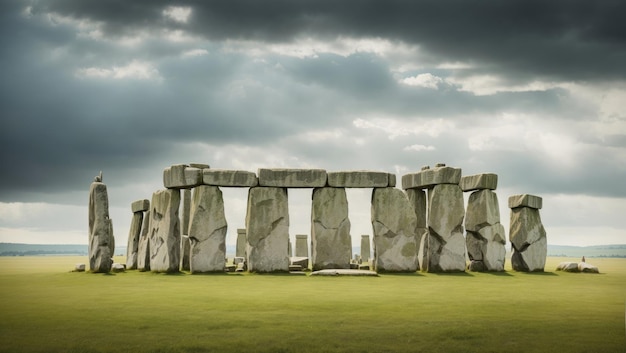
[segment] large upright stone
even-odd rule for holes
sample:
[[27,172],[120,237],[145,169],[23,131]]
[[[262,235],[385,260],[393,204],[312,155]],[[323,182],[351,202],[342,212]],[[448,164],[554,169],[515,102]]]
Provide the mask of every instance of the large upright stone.
[[[535,272],[540,272],[544,270],[547,254],[547,241],[546,232],[541,221],[539,210],[538,208],[521,206],[512,208],[511,213],[509,239],[512,246],[512,254],[511,261],[514,271]],[[509,198],[509,205],[519,203],[513,202]],[[531,200],[538,197],[534,196]]]
[[321,169],[258,169],[259,186],[286,188],[309,188],[324,187],[327,182],[327,174],[325,170]]
[[182,205],[182,214],[181,221],[182,225],[181,230],[181,259],[180,270],[190,271],[190,246],[189,235],[189,227],[191,208],[191,189],[185,189],[181,191],[183,196]]
[[202,184],[203,178],[202,169],[191,167],[186,164],[177,164],[164,169],[163,176],[163,182],[165,187],[169,189],[188,189]]
[[145,215],[140,234],[138,247],[137,266],[138,271],[150,271],[150,226],[151,212],[152,211],[148,210]]
[[418,238],[416,232],[416,215],[406,195],[399,189],[392,187],[386,188],[375,188],[372,193],[371,220],[373,228],[374,248],[374,267],[376,271],[393,272],[414,272],[419,269],[418,258]]
[[473,271],[504,271],[506,237],[504,228],[500,223],[499,203],[496,193],[489,189],[482,189],[472,193],[469,198],[467,207],[465,220],[467,253],[470,260],[469,269]]
[[427,244],[426,240],[428,231],[427,224],[427,199],[426,192],[420,189],[415,188],[404,190],[407,196],[410,204],[414,209],[416,217],[416,232],[418,244],[418,260],[420,268],[424,268],[424,256]]
[[246,229],[240,229],[242,228],[238,229],[237,228],[237,232],[236,253],[236,257],[246,257],[246,243],[247,245],[246,236]]
[[426,240],[425,249],[424,270],[428,272],[452,272],[465,270],[465,240],[463,236],[463,223],[465,211],[464,206],[463,192],[458,185],[450,184],[439,184],[428,190],[428,237]]
[[236,170],[203,169],[203,182],[205,185],[209,185],[227,187],[254,187],[258,185],[258,179],[255,173],[246,171]]
[[254,187],[249,190],[246,220],[248,270],[252,272],[289,272],[289,267],[288,249],[289,231],[288,197],[286,188],[262,187]]
[[368,235],[362,235],[361,238],[360,255],[362,260],[366,262],[368,262],[371,257],[371,253],[370,236]]
[[333,187],[358,188],[364,188],[385,187],[389,186],[389,178],[390,174],[386,172],[368,171],[343,171],[339,172],[328,172],[328,186]]
[[346,193],[344,188],[338,188],[324,187],[314,189],[312,197],[311,226],[311,253],[312,267],[314,271],[333,268],[338,269],[350,269],[351,247],[350,224],[348,216],[348,206]]
[[414,188],[423,189],[430,188],[436,185],[443,184],[459,184],[461,177],[462,170],[459,168],[446,167],[445,164],[441,164],[432,169],[430,168],[425,168],[419,172],[415,173],[407,174],[402,177],[402,187],[404,190]]
[[114,237],[112,231],[112,224],[109,215],[109,207],[107,188],[105,184],[101,182],[101,175],[90,185],[89,206],[89,246],[88,248],[90,272],[106,273],[110,272],[113,262],[112,258],[114,254]]
[[164,272],[171,273],[179,271],[180,261],[180,247],[181,239],[179,214],[180,200],[180,191],[176,189],[157,190],[153,195],[151,204],[150,227],[150,269],[154,272]]
[[140,234],[144,215],[142,211],[132,213],[134,214],[132,219],[129,232],[127,245],[126,264],[126,269],[137,269],[137,260]]
[[203,185],[195,188],[191,210],[191,221],[189,229],[190,251],[190,269],[191,273],[213,272],[223,272],[225,268],[227,221],[226,223],[222,193],[219,187]]
[[308,240],[308,236],[305,234],[296,234],[295,255],[295,257],[309,257]]

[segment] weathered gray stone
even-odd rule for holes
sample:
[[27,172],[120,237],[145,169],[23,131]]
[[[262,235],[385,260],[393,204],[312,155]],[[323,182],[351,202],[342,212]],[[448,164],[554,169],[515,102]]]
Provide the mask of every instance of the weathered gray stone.
[[334,268],[338,269],[345,268],[349,268],[351,252],[350,222],[348,216],[348,206],[346,193],[344,188],[323,187],[314,189],[312,197],[311,224],[311,256],[313,271],[317,270]]
[[117,263],[113,263],[112,266],[111,270],[114,272],[123,272],[127,269],[126,268],[124,264]]
[[579,272],[588,273],[599,273],[599,271],[598,267],[588,264],[584,262],[582,262],[578,264],[578,268]]
[[485,227],[500,223],[499,203],[496,193],[486,189],[473,192],[468,199],[468,204],[465,219],[465,229],[468,231],[477,231],[482,228]]
[[140,212],[144,212],[149,210],[150,205],[150,201],[146,199],[142,199],[144,200],[138,200],[134,202],[131,203],[131,209],[133,213]]
[[239,257],[245,258],[246,256],[246,243],[247,245],[246,236],[246,230],[245,228],[241,229],[237,229],[237,233],[236,252],[236,256]]
[[203,169],[203,182],[205,185],[209,185],[227,187],[254,187],[258,185],[258,179],[255,173],[246,171],[237,170],[236,170]]
[[547,254],[547,242],[546,233],[541,221],[539,210],[534,208],[526,207],[516,207],[511,209],[511,216],[509,237],[512,247],[512,253],[511,262],[514,270],[527,272],[544,271]]
[[430,272],[452,272],[465,270],[465,240],[463,236],[464,202],[462,189],[457,185],[449,184],[439,184],[428,190],[428,237],[424,245],[425,249],[424,259],[425,267],[421,269]]
[[368,235],[362,235],[361,238],[361,243],[360,252],[361,250],[360,259],[361,259],[368,262],[371,257],[370,236]]
[[418,258],[419,268],[424,268],[424,238],[428,232],[426,215],[427,213],[427,201],[426,192],[420,189],[407,189],[405,192],[415,212],[416,218],[416,232],[418,244]]
[[557,266],[556,270],[558,271],[573,272],[579,272],[579,268],[578,263],[574,262],[562,262]]
[[194,168],[201,169],[207,169],[211,167],[207,164],[199,163],[189,163],[189,166]]
[[332,187],[353,188],[362,188],[385,187],[389,186],[389,173],[373,171],[342,171],[338,172],[328,172],[328,186]]
[[460,181],[462,172],[460,168],[455,168],[442,166],[431,169],[423,169],[422,171],[415,173],[407,174],[402,177],[402,188],[406,190],[414,188],[423,189],[432,187],[441,184],[458,184]]
[[371,220],[373,228],[374,256],[374,267],[376,271],[395,272],[413,272],[419,269],[417,254],[419,243],[416,232],[416,215],[407,197],[400,189],[389,187],[387,188],[374,188],[372,195]]
[[327,174],[325,170],[321,169],[258,169],[259,185],[261,186],[287,188],[307,188],[324,187],[327,182]]
[[390,173],[388,175],[388,187],[395,187],[397,182],[396,174]]
[[286,188],[261,187],[255,187],[249,189],[246,220],[248,269],[252,272],[287,272],[289,264],[288,254],[289,228],[288,199]]
[[141,230],[143,222],[144,213],[140,211],[138,212],[134,212],[130,227],[127,244],[126,265],[127,269],[137,269],[137,260],[139,244],[139,239],[141,234]]
[[177,164],[164,169],[163,178],[164,186],[169,189],[185,189],[194,187],[202,184],[203,175],[202,174],[202,169],[191,167],[185,164]]
[[373,271],[366,270],[350,269],[327,269],[323,270],[316,271],[311,273],[311,276],[369,276],[376,277],[378,276],[377,272]]
[[297,257],[291,257],[290,260],[290,264],[293,265],[301,266],[302,269],[308,269],[309,265],[309,257],[301,257],[295,256]]
[[84,263],[77,263],[75,266],[75,267],[74,271],[77,272],[84,272],[86,267]]
[[305,234],[297,234],[296,236],[295,257],[307,257],[307,259],[309,255],[308,242],[308,236]]
[[463,192],[467,192],[477,190],[487,189],[492,190],[496,190],[497,186],[498,178],[497,174],[489,173],[485,173],[474,175],[461,177],[459,184]]
[[290,240],[288,242],[288,256],[291,257],[293,256],[293,253],[292,244]]
[[542,209],[542,198],[538,196],[527,194],[522,194],[520,195],[516,195],[510,196],[508,200],[508,204],[509,208],[525,207],[529,207],[535,209]]
[[109,217],[108,196],[106,185],[101,182],[93,182],[90,187],[88,215],[89,223],[89,247],[88,247],[90,271],[101,273],[105,273],[110,272],[113,261],[112,258],[114,254],[114,236],[112,230],[112,224]]
[[181,238],[179,212],[180,202],[180,191],[175,189],[158,190],[153,195],[151,205],[150,226],[150,230],[149,234],[150,240],[149,248],[150,252],[150,270],[154,272],[164,272],[171,273],[179,271],[180,263],[180,250]]
[[226,243],[227,224],[224,211],[224,206],[222,193],[219,187],[203,185],[195,188],[192,202],[191,219],[189,230],[190,248],[190,273],[217,272],[223,272],[225,269]]
[[138,251],[137,262],[137,269],[140,271],[150,271],[150,226],[151,212],[152,211],[148,210],[145,215],[139,239]]
[[190,248],[191,246],[188,234],[189,234],[189,228],[191,208],[191,189],[183,189],[182,192],[182,200],[181,235],[181,257],[180,270],[186,271],[190,271]]
[[471,262],[469,268],[471,271],[504,271],[505,259],[506,252],[505,245],[505,228],[501,223],[496,224],[484,227],[477,231],[468,231],[466,237],[466,244],[468,256]]

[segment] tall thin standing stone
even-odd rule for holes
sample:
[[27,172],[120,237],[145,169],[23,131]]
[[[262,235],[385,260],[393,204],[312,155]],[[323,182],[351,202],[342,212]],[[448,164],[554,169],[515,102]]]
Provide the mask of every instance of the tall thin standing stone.
[[139,239],[138,249],[137,264],[137,269],[140,271],[150,271],[150,226],[151,212],[152,211],[148,210],[145,215]]
[[182,211],[181,248],[181,264],[180,266],[181,270],[190,271],[190,248],[189,231],[189,227],[191,207],[191,189],[185,189],[181,192],[183,193]]
[[368,262],[371,257],[370,244],[370,236],[368,235],[362,235],[361,238],[361,245],[360,250],[361,254],[360,255],[362,260],[366,262]]
[[509,206],[511,210],[510,229],[509,236],[512,247],[512,255],[511,260],[512,266],[515,271],[531,272],[540,272],[544,271],[547,254],[547,241],[546,232],[541,220],[539,209],[542,207],[542,198],[537,196],[525,194],[523,195],[514,195],[509,198]]
[[227,230],[227,224],[224,212],[224,204],[221,190],[216,186],[209,186],[203,185],[195,188],[191,210],[191,221],[189,229],[189,238],[191,246],[190,251],[190,269],[191,273],[213,272],[223,272],[225,268],[226,245],[225,241]]
[[246,220],[247,240],[247,255],[248,271],[253,272],[289,272],[288,248],[289,234],[289,221],[287,189],[280,187],[254,187],[249,189]]
[[144,211],[149,210],[149,200],[139,200],[131,203],[131,209],[133,213],[133,216],[130,227],[127,245],[126,269],[137,269],[139,243],[144,216]]
[[344,188],[323,187],[314,189],[312,197],[311,226],[311,254],[313,270],[332,269],[350,269],[351,247],[350,224],[348,216],[348,205],[346,193]]
[[429,209],[428,216],[428,243],[426,247],[427,251],[424,271],[433,272],[461,272],[465,270],[466,261],[465,252],[466,254],[463,222],[465,213],[464,204],[463,193],[460,187],[455,184],[438,184],[428,190]]
[[171,273],[179,271],[180,263],[180,221],[179,217],[180,197],[180,191],[176,189],[157,190],[153,195],[151,205],[150,232],[150,269],[154,272],[164,272]]
[[295,257],[309,257],[308,240],[308,238],[306,234],[297,234],[296,237],[295,253]]
[[90,186],[89,205],[89,258],[90,270],[93,272],[106,273],[110,272],[113,262],[112,258],[114,254],[114,238],[112,230],[112,225],[109,214],[107,186],[102,181],[102,172],[98,175]]
[[239,228],[241,229],[237,229],[237,234],[236,253],[236,257],[246,257],[246,242],[247,244],[246,235],[246,229],[244,228]]
[[424,256],[427,252],[426,248],[428,235],[427,217],[426,219],[427,211],[427,199],[426,192],[420,189],[407,189],[405,192],[409,200],[409,202],[413,207],[416,217],[416,232],[418,243],[418,260],[420,268],[424,268]]

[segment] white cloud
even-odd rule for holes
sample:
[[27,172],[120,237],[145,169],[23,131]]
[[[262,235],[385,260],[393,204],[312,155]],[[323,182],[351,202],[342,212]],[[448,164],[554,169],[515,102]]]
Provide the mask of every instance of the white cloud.
[[388,135],[388,138],[392,140],[400,136],[419,135],[427,135],[431,137],[438,137],[442,132],[454,130],[455,125],[452,121],[441,119],[421,120],[417,122],[413,121],[407,122],[392,118],[374,118],[368,119],[358,118],[352,121],[354,126],[361,129],[369,129],[382,131]]
[[181,23],[187,23],[192,12],[191,7],[173,6],[168,6],[162,11],[163,16],[174,21]]
[[427,88],[433,89],[437,90],[440,83],[445,82],[442,78],[433,75],[429,73],[421,74],[416,76],[408,77],[401,80],[400,82],[406,85]]
[[522,84],[513,84],[505,82],[502,78],[495,75],[472,75],[474,76],[462,77],[457,77],[453,76],[446,78],[446,82],[459,86],[459,90],[472,93],[477,96],[492,95],[501,92],[517,92],[542,91],[562,86],[554,82],[533,81],[533,82]]
[[405,151],[434,151],[435,149],[435,147],[431,145],[425,146],[427,145],[415,144],[413,145],[407,146],[402,149]]
[[76,72],[76,76],[80,78],[119,79],[157,80],[161,79],[159,72],[151,63],[134,60],[125,66],[115,66],[111,68],[105,68],[93,67],[78,69]]
[[203,49],[193,49],[191,50],[190,50],[183,52],[181,56],[184,58],[195,57],[199,56],[208,55],[209,53],[207,50]]

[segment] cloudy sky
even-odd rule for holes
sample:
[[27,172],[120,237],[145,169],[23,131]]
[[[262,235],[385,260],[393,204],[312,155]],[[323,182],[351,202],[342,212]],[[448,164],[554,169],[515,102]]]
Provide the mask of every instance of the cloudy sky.
[[[89,184],[101,169],[108,187],[117,243],[125,245],[131,216],[130,203],[162,187],[162,169],[174,163],[207,163],[216,168],[256,171],[259,167],[322,168],[330,171],[364,169],[387,171],[402,175],[439,162],[462,168],[464,175],[488,172],[498,173],[502,223],[508,228],[507,197],[526,192],[544,197],[542,216],[550,244],[588,245],[626,242],[626,116],[626,3],[622,1],[318,1],[227,1],[199,2],[51,0],[43,1],[8,0],[0,2],[0,164],[0,242],[45,243],[87,243],[87,207]],[[361,234],[371,234],[369,190],[348,191],[354,246]],[[310,191],[290,190],[291,233],[309,234]],[[224,189],[229,227],[228,243],[233,244],[237,228],[244,227],[246,190]]]

